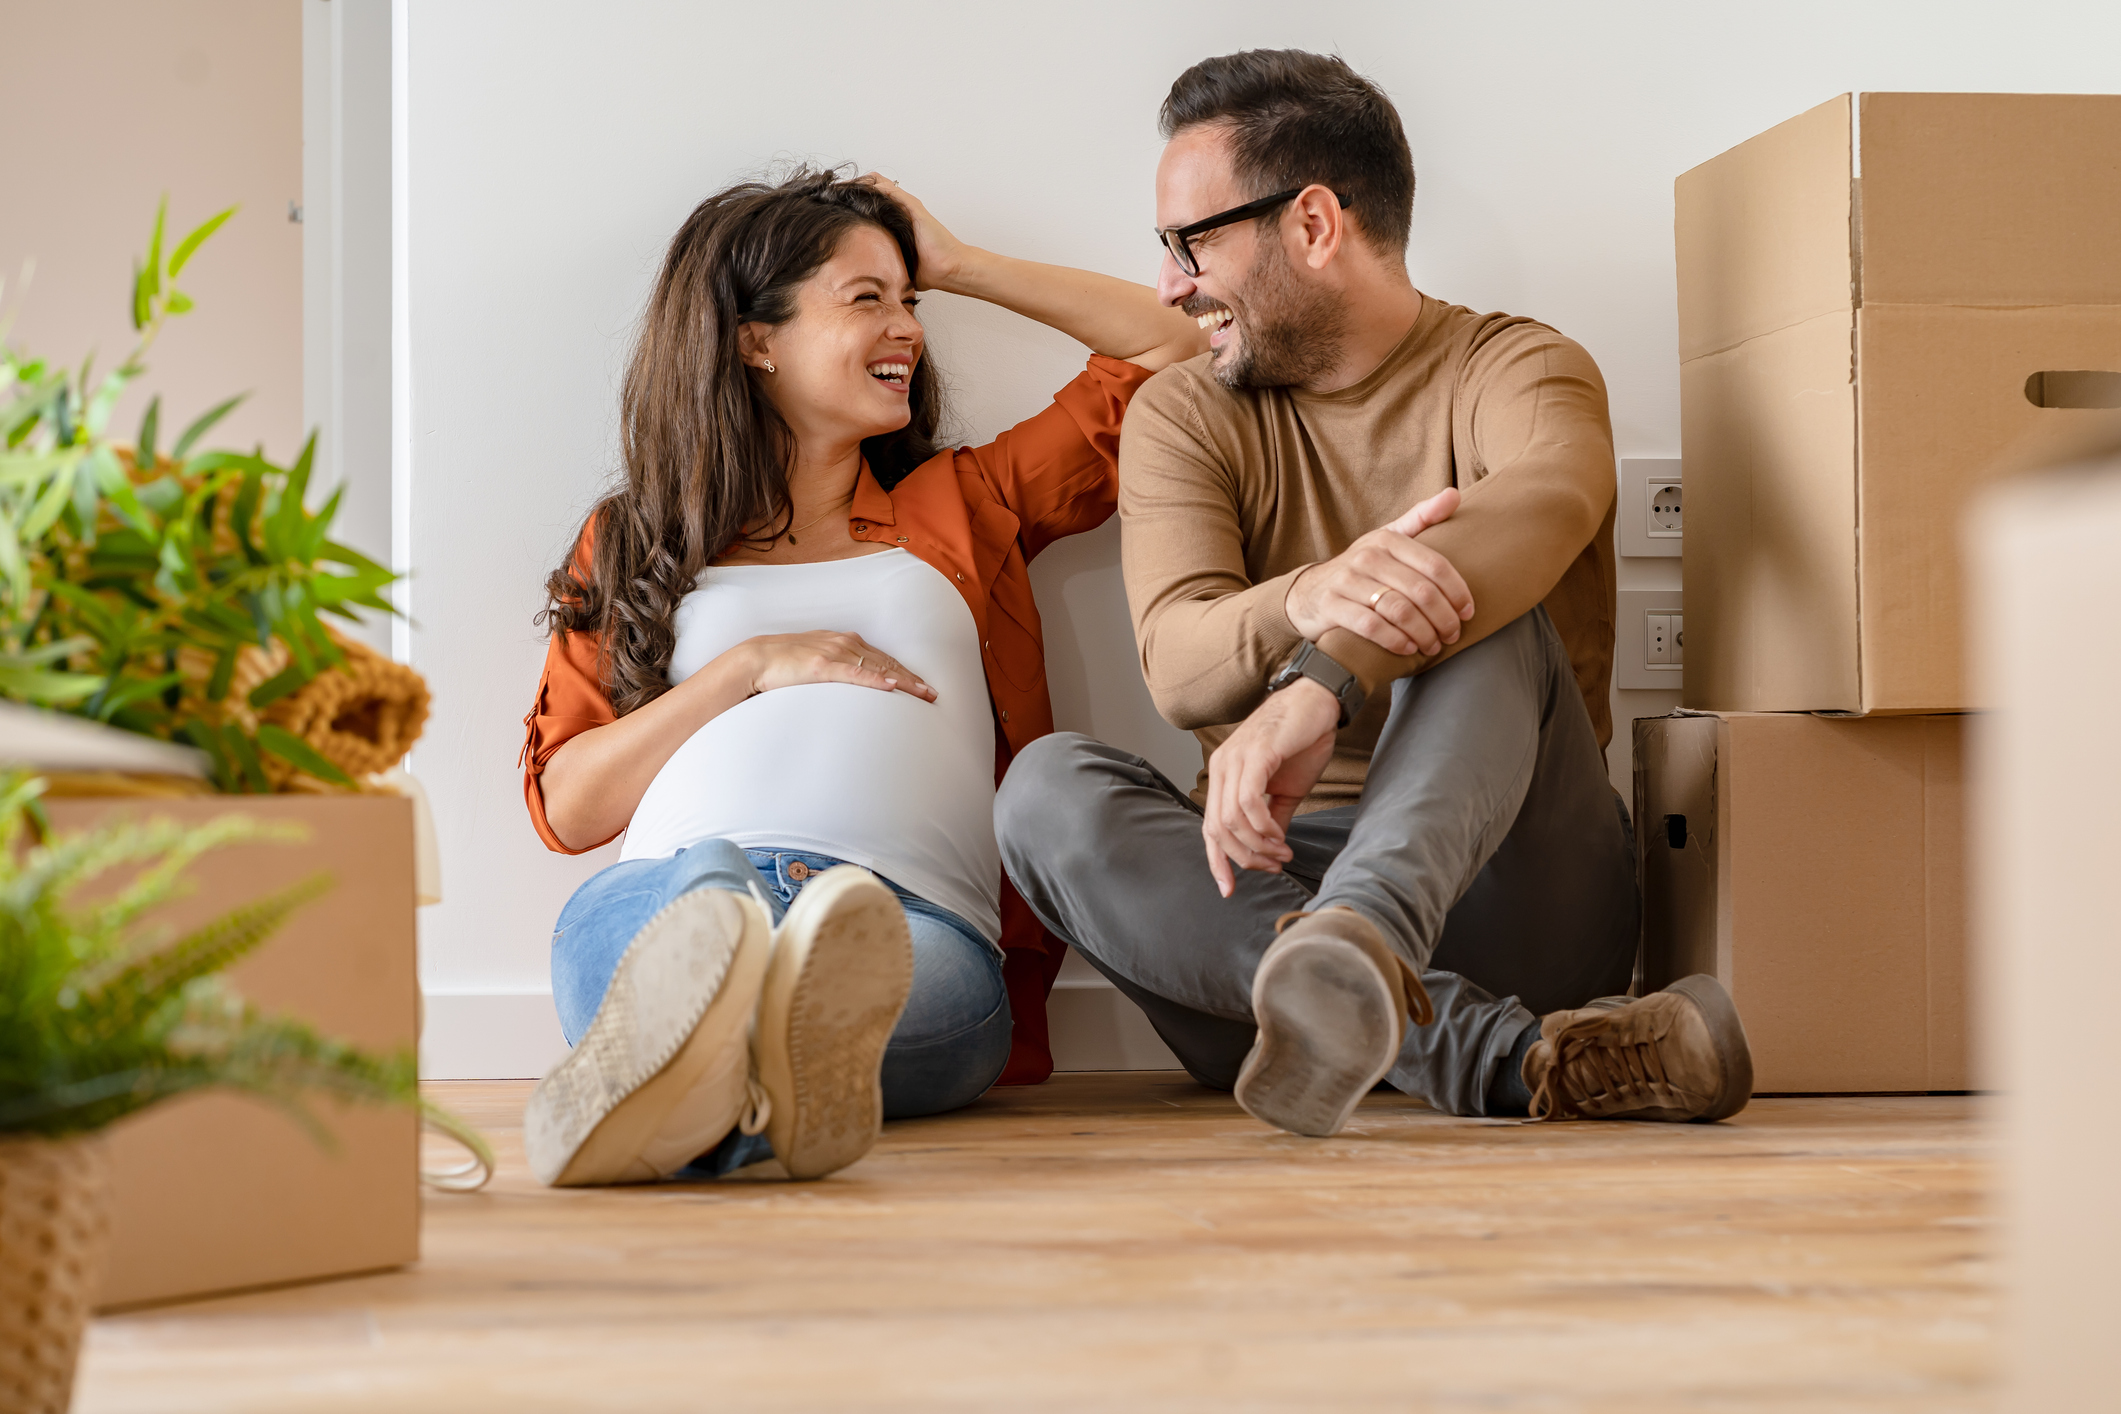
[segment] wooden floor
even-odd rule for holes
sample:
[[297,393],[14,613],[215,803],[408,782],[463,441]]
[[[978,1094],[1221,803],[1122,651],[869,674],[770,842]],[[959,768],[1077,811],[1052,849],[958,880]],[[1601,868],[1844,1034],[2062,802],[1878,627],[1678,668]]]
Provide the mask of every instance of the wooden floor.
[[1306,1141],[1269,1130],[1176,1073],[1065,1075],[948,1117],[893,1125],[869,1159],[826,1182],[796,1186],[757,1168],[717,1185],[564,1192],[540,1189],[523,1167],[518,1121],[527,1084],[462,1082],[433,1088],[496,1139],[504,1169],[485,1194],[428,1197],[424,1260],[416,1269],[102,1319],[92,1329],[76,1407],[85,1414],[286,1411],[1023,1409],[1920,1410],[1986,1409],[1994,1322],[1981,1101],[1959,1098],[1761,1100],[1726,1125],[1530,1124],[1445,1118],[1399,1096],[1373,1095],[1339,1138]]

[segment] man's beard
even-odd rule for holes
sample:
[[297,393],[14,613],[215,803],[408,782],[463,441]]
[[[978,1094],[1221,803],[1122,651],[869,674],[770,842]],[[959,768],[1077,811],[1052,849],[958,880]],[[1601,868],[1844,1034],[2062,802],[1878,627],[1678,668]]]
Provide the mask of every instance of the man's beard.
[[1234,358],[1217,357],[1210,363],[1214,378],[1226,388],[1242,390],[1293,386],[1305,383],[1337,364],[1345,329],[1345,313],[1338,301],[1324,289],[1308,288],[1294,276],[1282,244],[1269,233],[1260,241],[1258,253],[1246,279],[1245,302],[1249,313]]

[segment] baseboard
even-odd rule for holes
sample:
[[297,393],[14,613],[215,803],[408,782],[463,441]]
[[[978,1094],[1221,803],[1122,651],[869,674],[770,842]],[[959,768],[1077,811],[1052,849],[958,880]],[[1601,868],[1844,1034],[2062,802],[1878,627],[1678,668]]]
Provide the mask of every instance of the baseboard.
[[[425,1014],[420,1047],[420,1075],[430,1080],[539,1078],[568,1051],[549,991],[476,991],[438,990],[424,993]],[[1063,977],[1049,1000],[1049,1024],[1057,1071],[1173,1070],[1180,1065],[1138,1008],[1101,977]]]
[[1049,1027],[1055,1067],[1059,1071],[1162,1070],[1179,1068],[1181,1064],[1157,1034],[1141,1010],[1103,978],[1061,978],[1048,1000]]
[[420,1045],[420,1072],[422,1079],[538,1079],[568,1051],[549,989],[514,991],[431,990],[424,993],[425,1010]]

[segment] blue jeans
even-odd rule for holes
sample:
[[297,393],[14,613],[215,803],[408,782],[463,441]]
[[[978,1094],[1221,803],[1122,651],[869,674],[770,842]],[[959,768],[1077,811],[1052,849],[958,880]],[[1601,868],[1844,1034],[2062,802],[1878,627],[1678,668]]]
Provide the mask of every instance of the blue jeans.
[[[999,951],[963,919],[884,880],[897,893],[906,914],[915,962],[909,999],[881,1062],[885,1118],[906,1118],[957,1109],[980,1097],[998,1077],[1009,1057],[1012,1026]],[[811,853],[743,849],[718,838],[702,842],[665,859],[625,861],[603,870],[579,888],[563,909],[552,938],[553,989],[562,1029],[571,1046],[581,1038],[594,1016],[619,960],[641,927],[670,902],[699,888],[719,888],[747,894],[755,884],[770,902],[776,926],[803,885],[789,876],[789,866],[801,861],[812,876],[843,861]],[[697,1161],[683,1176],[718,1175],[772,1155],[764,1135],[731,1134],[716,1150]]]

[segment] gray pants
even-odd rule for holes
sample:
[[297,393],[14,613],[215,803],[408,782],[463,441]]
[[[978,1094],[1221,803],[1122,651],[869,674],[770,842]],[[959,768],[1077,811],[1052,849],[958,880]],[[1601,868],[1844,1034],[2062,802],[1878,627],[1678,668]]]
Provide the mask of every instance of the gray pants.
[[1366,916],[1421,973],[1438,1012],[1433,1025],[1411,1028],[1388,1082],[1450,1114],[1482,1114],[1491,1081],[1534,1016],[1628,989],[1640,919],[1630,826],[1610,781],[1565,651],[1544,609],[1538,609],[1427,673],[1398,681],[1359,804],[1298,816],[1287,838],[1295,857],[1280,874],[1241,872],[1232,898],[1220,899],[1206,863],[1199,808],[1146,760],[1072,732],[1037,740],[1015,759],[997,795],[997,826],[1005,868],[1037,916],[1135,1001],[1197,1081],[1230,1089],[1255,1036],[1249,998],[1253,974],[1283,912],[1345,905]]

